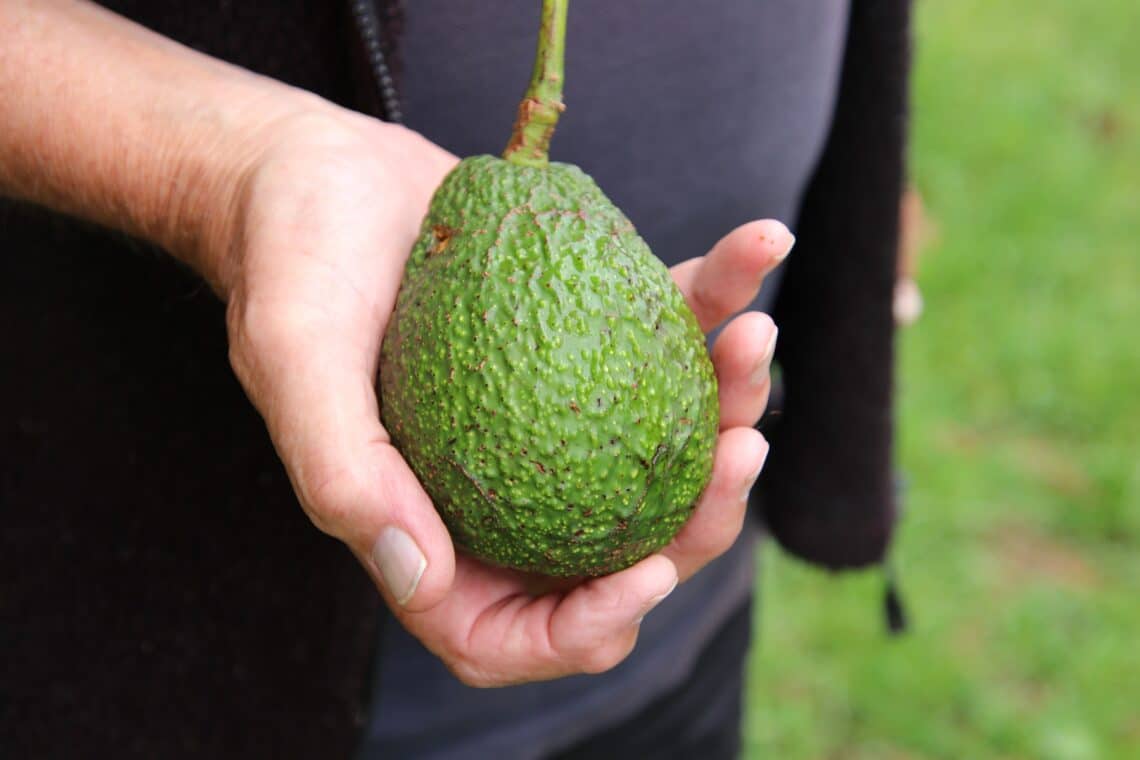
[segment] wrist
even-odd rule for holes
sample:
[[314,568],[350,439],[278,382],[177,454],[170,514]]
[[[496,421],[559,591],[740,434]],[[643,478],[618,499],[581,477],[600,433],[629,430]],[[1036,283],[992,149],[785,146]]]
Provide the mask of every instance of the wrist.
[[313,95],[205,56],[92,4],[72,2],[0,3],[0,192],[111,227],[156,243],[198,270],[216,289],[225,290],[227,252],[244,179],[275,124],[301,113],[346,113]]
[[[161,147],[165,158],[155,168],[157,182],[127,192],[141,200],[136,232],[195,269],[221,297],[227,298],[240,267],[241,245],[252,179],[281,135],[300,122],[326,123],[331,130],[341,119],[338,107],[312,94],[258,78],[254,82],[222,83],[213,93],[207,105],[196,110],[190,120]],[[155,192],[155,186],[169,188],[168,192]],[[132,182],[146,182],[145,178],[133,178]]]

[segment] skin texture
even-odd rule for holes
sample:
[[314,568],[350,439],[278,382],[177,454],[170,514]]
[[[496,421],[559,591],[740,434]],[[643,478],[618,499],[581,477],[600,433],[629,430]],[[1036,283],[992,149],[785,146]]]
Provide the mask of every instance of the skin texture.
[[718,418],[716,382],[702,332],[669,275],[623,214],[579,168],[568,164],[518,165],[489,155],[463,160],[437,190],[408,264],[381,354],[382,419],[398,447],[426,487],[456,541],[475,556],[501,566],[559,577],[597,576],[623,569],[666,545],[689,517],[710,475]]
[[[458,159],[408,129],[385,125],[181,47],[93,6],[61,0],[9,0],[0,7],[0,191],[96,221],[154,241],[198,271],[227,303],[231,364],[266,425],[294,485],[299,503],[317,528],[343,541],[361,562],[400,622],[469,685],[492,686],[605,670],[619,663],[635,645],[640,619],[670,590],[728,548],[741,530],[746,494],[766,455],[767,444],[751,426],[766,404],[774,327],[766,315],[742,314],[726,325],[713,350],[721,418],[711,480],[689,522],[666,548],[619,573],[540,594],[526,577],[458,555],[431,501],[381,425],[375,387],[380,347],[405,264],[433,192]],[[733,230],[708,253],[672,269],[673,278],[706,332],[748,304],[766,273],[791,249],[792,237],[781,223],[760,220]],[[393,573],[393,554],[411,545],[417,572]],[[390,589],[388,578],[412,582]]]

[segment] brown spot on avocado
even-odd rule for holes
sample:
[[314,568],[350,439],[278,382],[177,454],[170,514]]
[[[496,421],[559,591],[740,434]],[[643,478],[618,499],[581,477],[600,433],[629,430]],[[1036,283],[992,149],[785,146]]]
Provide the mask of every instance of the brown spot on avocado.
[[451,240],[459,231],[459,230],[444,224],[437,224],[433,226],[432,231],[435,241],[429,249],[429,256],[433,255],[437,255],[446,251]]

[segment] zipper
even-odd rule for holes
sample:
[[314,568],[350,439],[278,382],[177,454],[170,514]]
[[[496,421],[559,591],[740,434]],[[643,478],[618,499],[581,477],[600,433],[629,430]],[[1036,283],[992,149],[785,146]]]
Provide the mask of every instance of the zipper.
[[382,20],[373,0],[349,0],[349,12],[365,54],[367,66],[380,103],[382,120],[394,123],[403,123],[403,117],[399,96],[381,43],[382,35]]

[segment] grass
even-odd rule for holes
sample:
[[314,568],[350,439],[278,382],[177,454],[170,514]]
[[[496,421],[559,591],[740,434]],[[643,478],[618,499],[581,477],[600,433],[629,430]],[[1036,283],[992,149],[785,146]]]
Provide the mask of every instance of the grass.
[[763,602],[750,673],[745,745],[749,758],[1140,758],[1140,348],[1140,46],[1133,41],[1140,19],[1137,0],[918,0],[911,170],[937,231],[919,266],[927,313],[900,338],[899,459],[908,486],[895,551],[914,626],[906,637],[886,639],[880,617],[881,579],[874,573],[830,577],[768,547],[763,560]]

